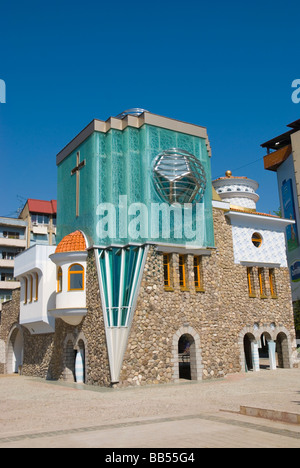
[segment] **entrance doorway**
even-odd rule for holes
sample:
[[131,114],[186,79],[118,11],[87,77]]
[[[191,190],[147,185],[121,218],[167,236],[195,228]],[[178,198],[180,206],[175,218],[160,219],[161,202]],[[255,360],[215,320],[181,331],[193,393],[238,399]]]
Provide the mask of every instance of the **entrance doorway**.
[[[252,370],[256,372],[260,370],[275,370],[278,368],[292,368],[293,364],[291,352],[291,337],[288,331],[282,327],[278,327],[273,323],[268,327],[261,329],[257,324],[253,327],[247,327],[243,330],[240,343],[241,347],[242,357],[241,361],[242,369],[247,372]],[[253,332],[249,329],[253,328]]]
[[245,363],[245,371],[247,372],[253,370],[253,366],[252,347],[252,343],[255,339],[254,336],[248,333],[244,336],[244,343]]
[[278,362],[278,367],[281,368],[291,368],[291,365],[289,351],[288,337],[287,336],[284,332],[280,332],[277,336],[276,341],[277,348]]
[[202,365],[200,337],[197,331],[188,324],[177,330],[173,337],[172,350],[172,358],[174,364],[173,369],[173,378],[175,382],[181,379],[196,381],[202,380],[203,365]]
[[83,341],[84,340],[80,339],[76,348],[77,350],[75,362],[75,379],[77,383],[85,383],[85,346]]
[[20,369],[23,364],[23,336],[21,331],[16,327],[12,332],[9,340],[8,347],[7,370],[8,374],[18,373]]
[[268,342],[269,340],[270,342],[271,338],[268,333],[263,333],[260,338],[259,353],[259,357],[260,369],[270,369],[269,350]]
[[192,367],[194,363],[191,362],[191,356],[193,349],[195,346],[194,338],[190,334],[185,334],[180,337],[178,344],[178,351],[179,373],[179,378],[181,379],[192,380]]
[[65,351],[65,357],[64,355],[65,362],[64,373],[63,377],[65,381],[74,382],[75,382],[75,361],[77,352],[74,348],[74,345],[73,340],[69,339],[66,344]]

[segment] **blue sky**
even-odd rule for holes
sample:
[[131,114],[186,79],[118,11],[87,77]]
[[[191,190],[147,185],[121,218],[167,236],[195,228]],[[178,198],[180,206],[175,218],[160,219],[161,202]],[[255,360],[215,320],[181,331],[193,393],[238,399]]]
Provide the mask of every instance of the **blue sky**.
[[7,89],[7,104],[0,104],[0,135],[1,181],[0,215],[13,215],[26,198],[56,199],[56,154],[94,118],[105,120],[131,107],[142,107],[154,113],[207,127],[212,149],[212,177],[222,176],[230,168],[234,175],[248,176],[258,181],[260,200],[257,207],[260,211],[271,212],[279,207],[276,174],[264,170],[262,159],[265,153],[260,144],[287,130],[286,125],[300,117],[300,104],[294,104],[291,99],[293,80],[300,79],[299,34],[300,2],[292,0],[236,1],[169,0],[133,1],[41,1],[34,0],[7,2],[0,0],[1,23],[0,36],[0,79],[5,80]]

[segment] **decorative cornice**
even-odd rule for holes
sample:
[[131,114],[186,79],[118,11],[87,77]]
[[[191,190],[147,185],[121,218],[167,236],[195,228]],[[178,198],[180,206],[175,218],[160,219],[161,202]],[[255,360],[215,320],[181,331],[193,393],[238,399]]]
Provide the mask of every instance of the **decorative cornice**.
[[211,149],[206,128],[197,125],[184,122],[150,113],[151,112],[145,112],[138,116],[130,115],[122,118],[111,117],[104,121],[95,119],[91,122],[67,145],[57,154],[56,160],[57,166],[85,140],[94,132],[106,133],[112,129],[123,131],[126,127],[140,128],[145,124],[151,125],[198,137],[205,139],[208,153],[211,157]]

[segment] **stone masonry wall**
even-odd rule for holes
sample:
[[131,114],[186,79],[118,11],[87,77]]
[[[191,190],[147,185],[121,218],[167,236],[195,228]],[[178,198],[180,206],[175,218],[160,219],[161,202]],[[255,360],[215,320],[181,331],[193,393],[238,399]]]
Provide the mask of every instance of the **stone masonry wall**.
[[[211,249],[211,255],[202,257],[204,292],[196,291],[194,284],[193,255],[187,255],[187,290],[182,291],[179,284],[179,254],[172,254],[171,275],[174,290],[166,291],[164,287],[163,255],[157,251],[155,246],[150,246],[120,377],[120,386],[139,385],[173,382],[179,378],[178,341],[181,335],[188,334],[193,337],[194,344],[191,350],[191,364],[192,378],[197,380],[222,377],[226,374],[243,371],[243,337],[248,332],[253,332],[253,326],[259,327],[259,333],[266,331],[274,334],[274,340],[279,332],[284,332],[289,342],[290,356],[293,351],[295,334],[288,268],[275,268],[278,299],[272,299],[267,281],[267,299],[249,298],[246,267],[234,264],[231,227],[222,210],[214,209],[215,249]],[[14,292],[13,300],[3,306],[0,334],[0,344],[6,351],[11,330],[17,326],[22,332],[24,343],[23,374],[53,379],[69,379],[74,381],[74,364],[70,363],[77,349],[84,347],[85,353],[86,383],[104,386],[110,386],[110,376],[104,324],[94,252],[89,251],[87,266],[87,315],[76,328],[57,318],[55,334],[31,335],[25,327],[18,325],[19,311],[19,291]],[[0,372],[5,372],[5,363],[0,362]],[[257,268],[253,270],[258,291]],[[271,324],[275,324],[275,330],[271,332]]]
[[[211,256],[203,256],[204,292],[197,292],[194,285],[193,256],[188,254],[188,281],[189,291],[181,291],[179,283],[178,254],[172,254],[173,291],[166,291],[164,287],[163,265],[162,254],[157,252],[155,246],[151,247],[148,255],[134,319],[121,374],[120,382],[124,385],[144,384],[170,382],[178,377],[178,339],[184,333],[190,333],[195,340],[197,351],[197,379],[204,379],[221,377],[228,373],[241,372],[242,368],[243,340],[243,330],[253,329],[253,324],[259,324],[261,333],[269,328],[271,323],[275,323],[278,331],[283,327],[292,342],[294,338],[294,327],[288,268],[276,268],[277,299],[271,298],[267,280],[267,299],[249,298],[246,267],[234,264],[231,227],[221,210],[214,209],[215,248],[211,252]],[[255,273],[255,279],[258,287],[258,277]]]
[[103,316],[101,306],[98,281],[93,251],[91,251],[88,258],[87,271],[87,314],[84,320],[76,327],[67,324],[60,319],[56,319],[55,332],[51,334],[31,335],[26,327],[19,325],[20,295],[19,289],[13,293],[13,300],[3,305],[2,317],[0,329],[0,340],[1,352],[0,373],[6,373],[6,360],[8,342],[11,331],[17,326],[22,335],[24,343],[24,351],[22,371],[23,375],[57,380],[62,379],[74,381],[74,371],[69,364],[70,348],[74,358],[77,347],[83,343],[85,349],[86,383],[110,386],[110,376],[105,335]]
[[14,326],[18,326],[19,318],[19,309],[20,293],[20,289],[13,290],[12,300],[8,302],[3,304],[2,309],[1,315],[0,334],[0,347],[1,351],[0,362],[0,373],[3,374],[7,372],[6,365],[7,348],[8,344],[9,336]]
[[32,375],[55,380],[61,379],[74,381],[74,367],[70,366],[70,349],[75,359],[75,352],[79,345],[80,341],[84,344],[85,353],[86,383],[106,386],[110,386],[110,377],[103,317],[101,306],[99,288],[96,268],[94,258],[94,252],[90,251],[88,256],[87,273],[87,314],[83,321],[77,326],[72,326],[67,324],[60,319],[56,319],[55,333],[47,335],[31,335],[24,327],[25,346],[23,369],[23,375]]

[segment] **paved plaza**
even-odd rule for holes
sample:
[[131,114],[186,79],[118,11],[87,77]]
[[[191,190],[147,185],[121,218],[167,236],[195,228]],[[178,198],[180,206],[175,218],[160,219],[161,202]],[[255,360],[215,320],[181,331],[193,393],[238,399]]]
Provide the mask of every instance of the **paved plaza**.
[[300,448],[300,425],[247,416],[239,414],[241,406],[279,411],[300,415],[300,369],[279,369],[275,371],[264,370],[258,373],[234,374],[222,380],[209,381],[196,383],[183,381],[177,384],[118,389],[107,389],[46,381],[35,378],[15,376],[0,376],[0,448],[55,448],[59,447],[74,448],[219,448],[227,447],[234,448]]

